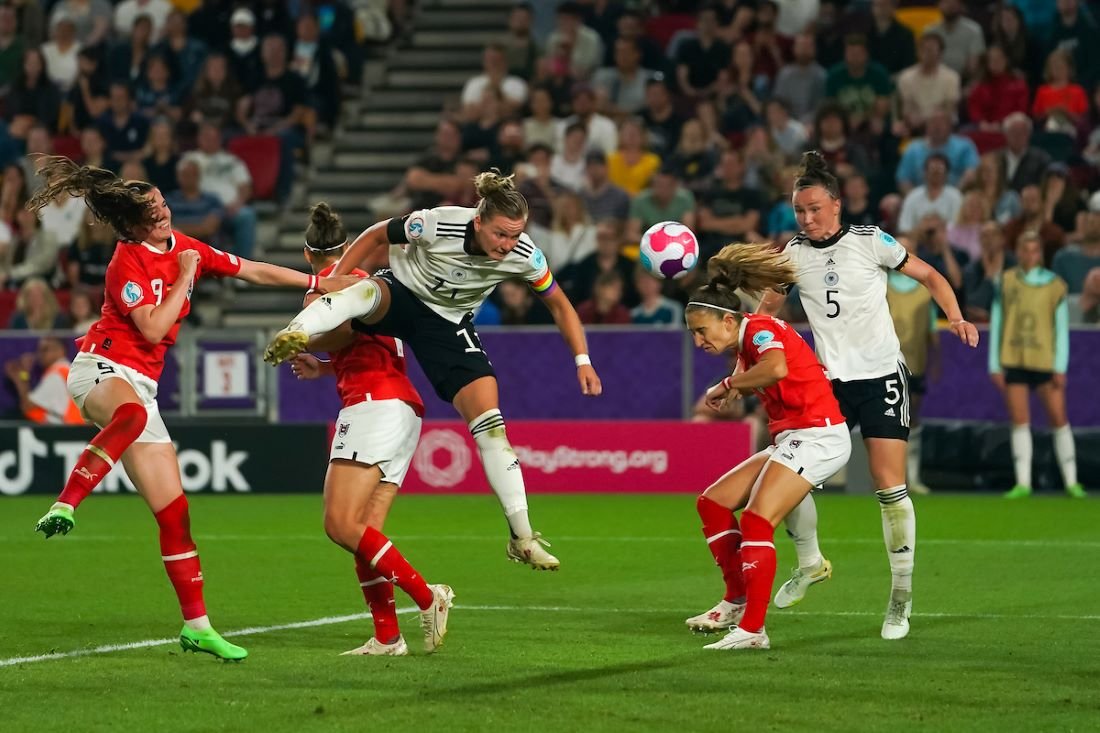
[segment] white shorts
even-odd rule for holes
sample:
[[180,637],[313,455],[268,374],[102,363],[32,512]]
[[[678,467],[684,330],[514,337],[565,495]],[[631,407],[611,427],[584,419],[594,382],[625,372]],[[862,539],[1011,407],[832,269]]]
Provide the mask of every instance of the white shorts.
[[329,459],[339,459],[348,460],[367,465],[377,465],[382,472],[384,481],[398,485],[403,482],[408,471],[420,436],[422,420],[407,403],[396,399],[365,401],[345,408],[339,413]]
[[93,422],[84,410],[85,399],[92,389],[103,380],[115,378],[123,380],[131,386],[147,411],[147,422],[144,430],[135,442],[142,443],[172,443],[171,439],[159,411],[156,399],[157,383],[149,377],[129,367],[118,364],[101,356],[86,352],[80,352],[71,364],[67,385],[69,393],[86,421]]
[[776,437],[773,445],[762,451],[769,455],[769,461],[784,465],[802,476],[817,488],[848,463],[851,452],[851,439],[847,424],[841,423],[837,425],[790,430],[779,433]]

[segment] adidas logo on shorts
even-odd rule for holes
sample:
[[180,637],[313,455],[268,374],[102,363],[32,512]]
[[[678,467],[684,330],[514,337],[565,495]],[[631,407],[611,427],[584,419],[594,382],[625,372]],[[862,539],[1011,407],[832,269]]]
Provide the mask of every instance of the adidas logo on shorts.
[[892,417],[896,417],[896,413],[893,407],[890,407],[885,411],[884,415],[887,416]]

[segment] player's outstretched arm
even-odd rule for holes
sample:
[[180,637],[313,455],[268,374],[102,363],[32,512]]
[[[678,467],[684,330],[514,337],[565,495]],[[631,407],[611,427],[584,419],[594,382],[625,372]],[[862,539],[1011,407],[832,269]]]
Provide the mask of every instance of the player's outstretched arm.
[[574,356],[577,367],[577,377],[583,394],[596,397],[602,393],[602,384],[590,360],[583,326],[574,308],[565,293],[559,288],[555,287],[551,292],[542,296],[542,300],[550,311],[559,330]]
[[952,331],[963,343],[976,348],[980,337],[976,328],[964,318],[953,289],[948,281],[935,269],[917,256],[910,254],[899,270],[906,275],[918,281],[929,290],[933,298],[947,316]]
[[268,286],[295,287],[307,290],[316,290],[322,293],[333,292],[349,286],[360,279],[355,277],[320,277],[277,265],[240,258],[241,266],[235,277],[255,285]]
[[332,271],[332,275],[347,275],[360,266],[368,272],[373,272],[378,263],[374,260],[380,256],[380,250],[391,243],[386,232],[391,220],[387,219],[373,224],[361,233],[352,243],[344,253]]

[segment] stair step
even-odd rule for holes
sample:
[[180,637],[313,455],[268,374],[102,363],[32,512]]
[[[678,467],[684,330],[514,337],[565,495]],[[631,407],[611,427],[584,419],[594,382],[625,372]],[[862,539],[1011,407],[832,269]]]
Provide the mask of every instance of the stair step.
[[387,76],[387,80],[390,85],[406,89],[447,89],[455,91],[460,90],[467,80],[478,73],[464,70],[432,71],[398,71],[390,72]]
[[373,171],[366,173],[359,171],[327,167],[317,172],[309,190],[310,196],[321,196],[330,192],[337,192],[356,191],[369,195],[374,192],[381,192],[391,189],[404,175],[404,169],[397,171]]
[[370,129],[395,129],[404,130],[419,129],[434,130],[441,117],[439,111],[423,112],[379,112],[372,109],[363,114],[355,125],[350,125],[347,129],[351,131]]
[[[332,191],[321,191],[311,189],[308,194],[309,206],[321,201],[326,201],[343,219],[354,209],[361,209],[365,207],[366,200],[370,194],[362,190]],[[309,207],[304,208],[298,207],[291,211],[285,212],[284,217],[280,220],[284,225],[289,222],[307,222],[309,214]]]
[[460,33],[443,31],[427,31],[414,33],[412,43],[413,48],[474,48],[481,49],[488,44],[501,41],[504,34],[503,29],[494,31],[465,31]]
[[409,150],[420,152],[432,144],[432,130],[389,131],[365,130],[367,131],[347,130],[341,134],[336,147],[337,153],[341,155],[346,152],[365,151],[402,151]]
[[367,100],[367,105],[371,111],[386,112],[397,114],[408,111],[422,112],[433,111],[438,117],[443,106],[444,99],[448,94],[458,94],[459,88],[449,88],[439,93],[433,93],[429,90],[421,89],[413,90],[388,87],[372,93]]
[[422,30],[463,32],[490,29],[504,31],[507,26],[507,15],[498,8],[470,8],[440,9],[420,14],[415,23],[415,29],[418,33]]
[[467,49],[424,49],[420,50],[414,49],[399,55],[388,66],[389,70],[426,69],[444,69],[467,68],[474,72],[480,68],[482,51],[477,47]]
[[389,153],[376,152],[358,153],[347,152],[339,154],[333,161],[334,167],[345,170],[355,170],[365,177],[370,172],[383,169],[388,170],[403,170],[410,166],[415,159],[419,157],[419,153],[412,151],[402,151]]
[[[446,12],[450,8],[457,8],[466,10],[479,9],[496,9],[499,13],[501,9],[507,9],[516,4],[514,0],[431,0],[423,5],[426,7],[436,8],[441,12]],[[418,18],[423,18],[425,14],[422,13]],[[500,14],[504,18],[504,12]]]

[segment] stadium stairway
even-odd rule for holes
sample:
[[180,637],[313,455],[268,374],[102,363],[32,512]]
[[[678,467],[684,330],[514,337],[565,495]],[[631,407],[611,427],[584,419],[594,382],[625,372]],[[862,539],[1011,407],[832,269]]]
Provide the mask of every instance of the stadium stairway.
[[[303,270],[302,235],[311,204],[326,200],[340,213],[352,237],[374,222],[367,201],[396,187],[412,162],[431,146],[434,129],[445,108],[457,105],[463,83],[479,71],[483,46],[503,37],[512,0],[422,0],[405,37],[389,44],[368,61],[361,90],[345,99],[342,118],[330,139],[315,144],[308,169],[303,167],[288,206],[262,205],[259,239],[262,260]],[[301,306],[301,291],[250,288],[227,289],[218,314],[225,327],[279,327]]]

